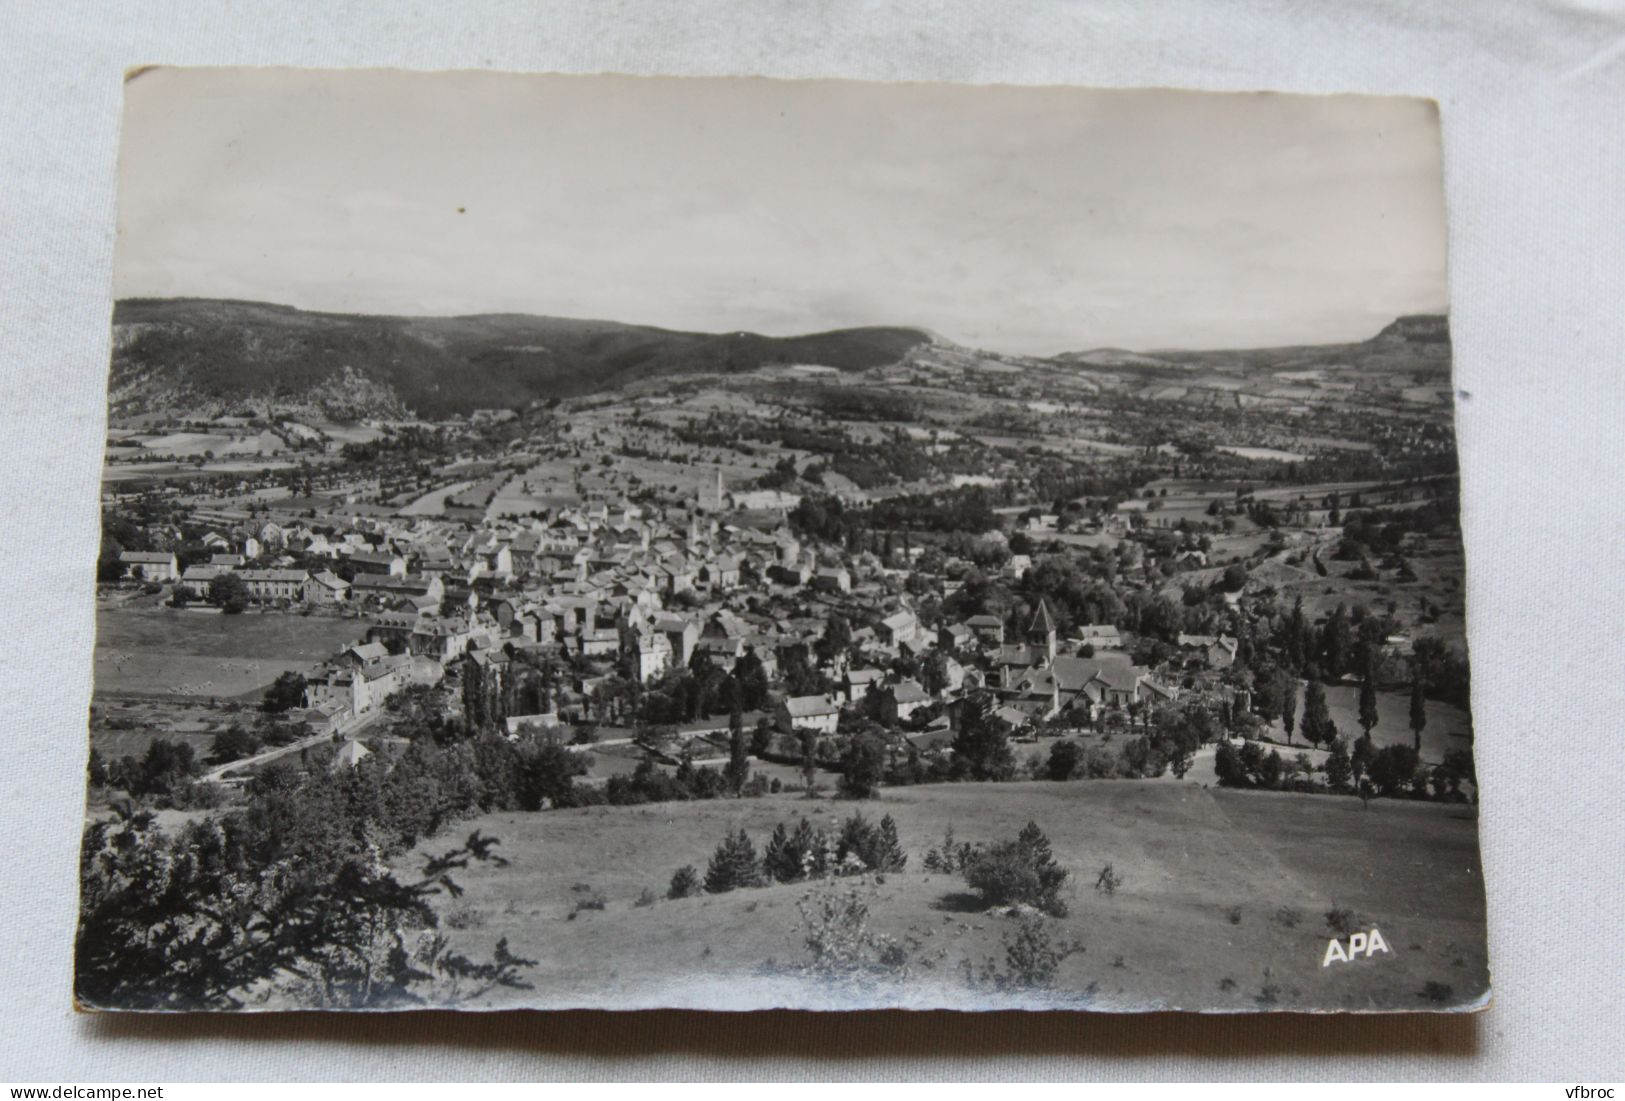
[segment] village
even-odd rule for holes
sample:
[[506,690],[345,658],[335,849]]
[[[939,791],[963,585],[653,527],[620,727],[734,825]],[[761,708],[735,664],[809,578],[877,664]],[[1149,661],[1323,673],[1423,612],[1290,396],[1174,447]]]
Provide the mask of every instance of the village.
[[[722,471],[749,470],[742,458],[705,464],[663,487],[620,475],[621,451],[644,456],[657,425],[642,402],[531,422],[486,415],[471,418],[443,472],[392,498],[377,487],[405,481],[367,465],[359,482],[339,455],[321,474],[211,475],[200,485],[110,483],[109,501],[128,515],[110,526],[132,544],[170,549],[118,549],[104,564],[103,630],[137,607],[184,635],[200,615],[239,620],[249,635],[269,624],[329,624],[339,639],[315,661],[255,663],[259,686],[136,685],[149,735],[163,736],[165,717],[193,750],[202,780],[233,787],[273,760],[347,764],[409,744],[392,728],[405,696],[428,700],[438,716],[568,747],[587,761],[581,783],[599,785],[648,761],[663,768],[727,761],[732,729],[746,725],[758,771],[799,762],[838,774],[855,738],[881,741],[888,770],[949,775],[961,710],[970,699],[1019,744],[1073,736],[1094,747],[1100,775],[1099,739],[1149,726],[1159,708],[1201,712],[1201,747],[1173,762],[1210,779],[1218,739],[1292,741],[1273,682],[1256,710],[1255,641],[1286,608],[1274,582],[1325,571],[1340,543],[1337,500],[1297,501],[1299,527],[1257,524],[1253,490],[1187,482],[1171,503],[1165,488],[1134,486],[1112,497],[1000,510],[989,530],[853,532],[830,535],[829,510],[870,508],[885,497],[815,485],[820,456],[791,450],[733,489]],[[1359,626],[1364,665],[1384,673],[1384,688],[1405,680],[1412,642],[1399,620],[1372,616]],[[275,738],[210,740],[255,712],[264,681],[276,678]],[[480,431],[496,424],[508,445],[535,452],[507,474],[479,456]],[[511,479],[531,493],[528,516],[498,509]],[[1368,497],[1429,499],[1426,482],[1408,489],[1365,483]],[[610,448],[602,464],[564,464],[584,442]],[[459,480],[448,491],[422,492],[468,471],[488,475],[483,496]],[[950,501],[983,489],[955,475],[936,491]],[[1325,766],[1317,747],[1299,744],[1301,769]],[[103,676],[98,704],[104,717],[119,695]],[[551,461],[565,485],[532,486]]]

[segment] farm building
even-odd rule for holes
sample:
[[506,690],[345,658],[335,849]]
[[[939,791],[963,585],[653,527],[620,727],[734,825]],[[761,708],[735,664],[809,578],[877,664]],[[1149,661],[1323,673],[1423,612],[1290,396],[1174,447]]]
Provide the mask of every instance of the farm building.
[[781,732],[790,733],[797,729],[810,728],[822,734],[834,734],[837,729],[840,712],[839,702],[829,696],[821,695],[787,697],[779,706],[776,713],[776,722]]
[[156,552],[122,551],[118,557],[128,576],[137,580],[155,582],[168,582],[178,579],[180,572],[177,559],[173,552]]

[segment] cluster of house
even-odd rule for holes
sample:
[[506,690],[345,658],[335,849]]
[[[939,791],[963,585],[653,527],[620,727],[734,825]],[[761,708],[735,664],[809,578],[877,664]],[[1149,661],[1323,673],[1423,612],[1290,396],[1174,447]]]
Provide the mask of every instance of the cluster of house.
[[[893,681],[878,669],[846,669],[841,673],[838,690],[827,694],[786,698],[776,710],[780,730],[810,729],[822,734],[835,733],[843,710],[873,697],[878,704],[878,717],[889,725],[908,725],[923,708],[935,712],[915,744],[939,744],[957,725],[959,702],[973,692],[992,690],[996,701],[994,715],[1014,730],[1057,719],[1083,725],[1095,725],[1107,714],[1177,700],[1183,691],[1166,672],[1136,665],[1122,649],[1125,642],[1115,625],[1082,625],[1062,647],[1052,611],[1042,598],[1021,642],[1006,642],[1004,623],[995,616],[981,615],[939,628],[934,639],[922,632],[917,636],[925,645],[935,644],[936,695],[926,690],[918,679]],[[1211,671],[1227,668],[1235,661],[1236,640],[1227,636],[1180,636],[1181,663]],[[911,643],[916,637],[912,613],[906,612],[883,622],[893,625],[891,636]]]
[[[586,503],[541,517],[469,527],[440,518],[356,518],[343,534],[290,519],[203,537],[211,559],[181,568],[173,552],[124,552],[130,577],[170,584],[200,599],[224,572],[240,577],[249,599],[265,605],[345,605],[367,616],[366,642],[346,649],[307,675],[307,720],[319,729],[356,726],[401,687],[437,682],[454,661],[502,665],[523,650],[545,648],[581,660],[571,691],[584,700],[615,673],[643,684],[703,657],[726,673],[751,653],[771,680],[786,646],[815,644],[826,628],[824,614],[773,617],[743,598],[744,581],[755,594],[780,586],[823,593],[833,602],[863,610],[853,633],[854,649],[881,665],[897,655],[931,663],[931,676],[899,680],[877,667],[852,667],[845,653],[835,654],[821,671],[839,687],[829,694],[787,697],[776,706],[779,729],[835,733],[842,709],[864,705],[887,724],[950,731],[961,699],[983,689],[996,692],[999,716],[1014,728],[1063,716],[1090,723],[1107,711],[1176,697],[1179,688],[1130,660],[1115,626],[1085,624],[1061,645],[1049,606],[1041,601],[1021,641],[1007,641],[1004,621],[988,614],[927,630],[905,599],[854,595],[855,580],[882,570],[872,554],[823,559],[782,524],[772,531],[726,523],[720,490],[689,508],[646,509],[636,504]],[[1234,661],[1234,639],[1185,635],[1181,654],[1212,669]],[[552,714],[527,718],[544,724],[559,720]]]

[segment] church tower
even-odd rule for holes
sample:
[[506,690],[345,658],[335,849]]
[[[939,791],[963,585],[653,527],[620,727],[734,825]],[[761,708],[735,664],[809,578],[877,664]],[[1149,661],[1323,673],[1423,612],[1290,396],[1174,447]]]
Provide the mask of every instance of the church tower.
[[1027,633],[1027,642],[1030,647],[1043,649],[1045,664],[1052,664],[1057,652],[1057,633],[1056,626],[1045,599],[1042,596]]
[[725,507],[725,490],[722,472],[719,468],[715,474],[715,480],[714,487],[703,488],[698,492],[697,510],[713,513],[721,513]]

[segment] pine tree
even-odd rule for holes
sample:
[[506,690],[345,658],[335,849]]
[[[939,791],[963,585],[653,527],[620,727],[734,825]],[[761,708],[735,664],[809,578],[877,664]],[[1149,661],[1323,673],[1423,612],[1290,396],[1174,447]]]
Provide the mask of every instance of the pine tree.
[[793,835],[783,823],[779,823],[764,851],[763,869],[767,877],[776,882],[794,882],[805,874],[805,859],[811,843],[811,829],[806,819],[802,819]]
[[741,828],[737,833],[726,837],[713,854],[705,878],[705,888],[708,893],[722,893],[739,888],[759,886],[762,882],[761,868],[753,845],[747,833]]
[[701,883],[696,869],[691,865],[687,865],[675,871],[670,882],[667,895],[668,899],[677,899],[689,897],[701,893]]
[[907,858],[901,847],[895,821],[888,813],[882,819],[878,828],[874,852],[874,859],[870,866],[877,872],[895,872],[902,871],[906,864]]
[[765,875],[774,882],[789,882],[794,876],[785,874],[789,870],[790,860],[790,833],[782,821],[777,824],[763,852],[762,864]]
[[1422,732],[1426,726],[1427,720],[1425,694],[1425,685],[1420,675],[1416,673],[1413,677],[1410,702],[1409,725],[1413,733],[1413,748],[1420,754]]

